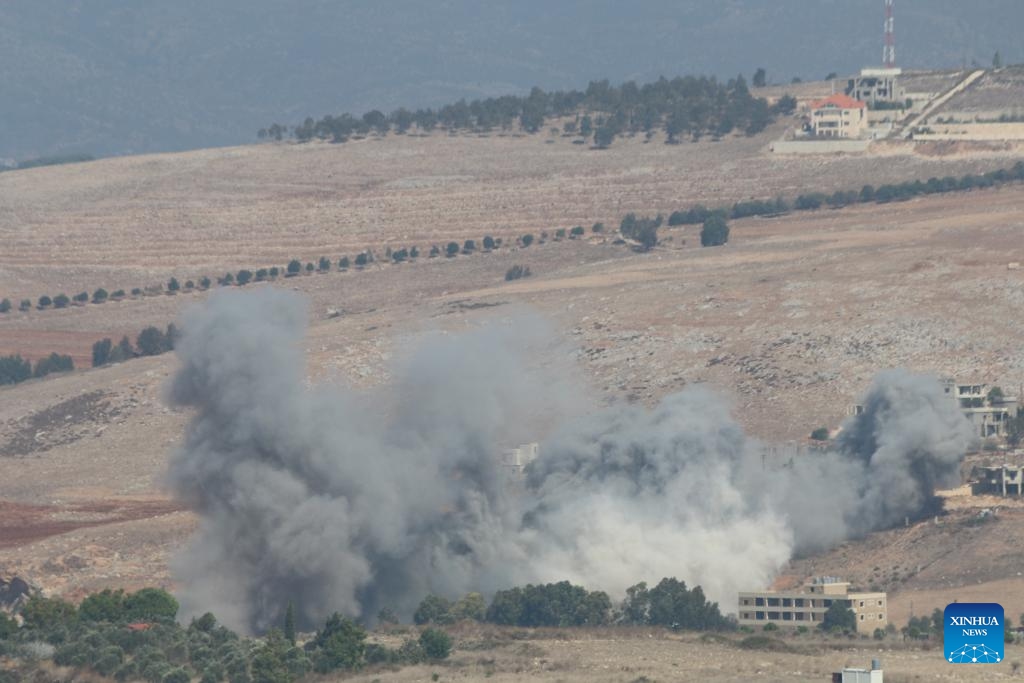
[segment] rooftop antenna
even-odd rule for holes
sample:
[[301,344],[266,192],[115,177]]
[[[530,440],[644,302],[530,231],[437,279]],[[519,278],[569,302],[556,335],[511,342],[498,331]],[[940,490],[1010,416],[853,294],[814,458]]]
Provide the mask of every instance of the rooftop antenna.
[[883,64],[885,68],[894,68],[896,64],[895,51],[894,18],[894,0],[885,0],[884,44],[883,49]]

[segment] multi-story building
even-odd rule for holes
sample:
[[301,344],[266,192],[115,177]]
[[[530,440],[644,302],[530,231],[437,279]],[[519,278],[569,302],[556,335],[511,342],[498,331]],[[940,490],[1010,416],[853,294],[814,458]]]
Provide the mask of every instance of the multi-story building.
[[539,453],[539,444],[535,442],[532,443],[522,444],[517,447],[508,449],[503,452],[501,456],[501,464],[510,470],[516,475],[522,475],[526,466],[537,458]]
[[899,103],[905,98],[905,91],[898,85],[898,78],[901,74],[901,69],[895,68],[868,68],[862,69],[859,76],[849,80],[846,89],[846,94],[853,98],[874,105],[879,102]]
[[762,626],[771,623],[781,626],[819,626],[824,619],[824,615],[836,601],[854,611],[858,633],[871,634],[878,628],[884,629],[887,625],[887,597],[885,592],[849,592],[850,584],[833,577],[816,577],[799,590],[783,591],[739,592],[738,619],[739,625]]
[[990,386],[984,383],[965,383],[949,378],[942,381],[945,394],[958,402],[964,415],[970,420],[980,438],[1006,438],[1009,434],[1010,421],[1018,414],[1019,406],[1018,397],[1005,395],[1000,392],[990,395]]
[[866,125],[866,105],[862,102],[842,94],[836,94],[814,102],[810,105],[811,111],[811,127],[813,134],[817,137],[848,138],[860,138]]

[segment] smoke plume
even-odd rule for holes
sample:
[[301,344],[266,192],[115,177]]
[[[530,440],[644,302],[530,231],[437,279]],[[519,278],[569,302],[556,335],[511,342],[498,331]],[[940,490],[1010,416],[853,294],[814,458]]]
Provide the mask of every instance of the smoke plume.
[[[407,617],[427,592],[455,597],[469,591],[490,592],[521,583],[567,579],[616,594],[640,580],[672,576],[703,586],[710,598],[731,605],[737,590],[765,586],[794,552],[812,551],[931,510],[935,488],[955,482],[960,460],[972,438],[971,428],[934,379],[896,370],[879,374],[864,400],[864,413],[846,422],[833,452],[795,457],[786,467],[762,468],[759,445],[746,437],[721,398],[698,386],[666,397],[653,409],[622,404],[579,416],[579,390],[563,371],[525,362],[525,350],[549,343],[542,326],[529,319],[497,322],[463,335],[430,337],[397,368],[387,386],[368,393],[322,383],[307,389],[301,344],[306,326],[305,303],[295,294],[265,287],[254,292],[220,291],[182,316],[183,337],[176,348],[182,364],[169,389],[171,403],[195,410],[182,446],[172,456],[167,480],[174,493],[199,515],[199,528],[173,563],[185,617],[210,610],[231,627],[259,632],[278,622],[291,601],[303,627],[313,628],[334,610],[371,620],[383,606]],[[523,483],[515,483],[496,458],[501,448],[547,436]]]

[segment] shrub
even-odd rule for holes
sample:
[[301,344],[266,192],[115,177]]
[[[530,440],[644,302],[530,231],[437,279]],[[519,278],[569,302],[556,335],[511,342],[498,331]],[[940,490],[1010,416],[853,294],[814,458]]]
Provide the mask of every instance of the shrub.
[[7,313],[11,310],[12,306],[10,299],[4,298],[0,303],[0,313]]
[[58,598],[47,598],[35,593],[26,603],[22,609],[21,615],[26,627],[30,629],[45,631],[70,623],[76,617],[76,609],[74,605]]
[[565,239],[567,232],[565,228],[557,228],[555,234],[555,239],[558,240]]
[[199,285],[200,289],[205,290],[209,289],[211,285],[211,281],[208,276],[204,276],[199,280]]
[[22,382],[28,379],[32,376],[32,369],[30,363],[18,354],[0,357],[0,385],[15,384]]
[[763,631],[767,632],[778,631],[780,627],[776,624],[771,622],[764,625]]
[[505,273],[505,281],[511,281],[532,275],[528,266],[514,265]]
[[455,242],[449,242],[446,248],[446,256],[450,258],[456,256],[459,251],[459,245]]
[[452,650],[452,639],[447,633],[439,629],[429,628],[423,631],[420,636],[419,641],[425,655],[430,659],[439,660],[447,658]]
[[704,221],[703,227],[701,233],[701,243],[703,247],[716,246],[720,246],[728,243],[729,233],[729,228],[725,218],[718,214],[713,214]]
[[327,257],[321,256],[318,261],[318,270],[321,272],[329,272],[331,264],[329,259]]
[[464,243],[463,248],[463,253],[470,253],[476,250],[476,246],[475,241],[471,239],[467,239]]
[[495,247],[495,242],[493,237],[487,234],[482,241],[483,249],[488,250],[493,250]]
[[22,299],[19,305],[19,310],[23,312],[30,310],[32,306],[31,300],[27,299]]
[[195,284],[193,280],[187,280],[184,285],[184,289],[187,291],[191,291],[195,288]]
[[292,277],[300,273],[302,267],[301,262],[296,259],[292,259],[288,264],[286,268],[286,277]]
[[810,437],[812,440],[821,441],[827,441],[829,438],[829,430],[825,427],[820,427],[815,429],[811,432]]
[[70,371],[74,369],[73,359],[68,355],[61,355],[54,352],[48,356],[37,361],[33,374],[33,376],[38,378],[53,373]]
[[87,292],[83,291],[73,296],[72,300],[76,303],[80,304],[84,304],[88,302],[90,297]]
[[110,356],[113,345],[111,339],[105,338],[94,343],[92,347],[92,367],[98,367],[107,364],[110,360]]
[[450,621],[448,616],[451,605],[449,601],[441,597],[433,595],[428,595],[421,601],[413,615],[414,623],[419,625],[431,623],[446,623]]
[[369,262],[368,256],[366,252],[362,252],[356,256],[355,261],[355,266],[360,267],[364,266]]
[[528,247],[532,244],[534,240],[534,236],[531,234],[526,234],[521,237],[521,242],[523,247]]
[[276,279],[280,273],[280,269],[276,266],[272,266],[269,270],[269,277],[272,279]]
[[123,299],[126,295],[125,290],[121,289],[118,289],[111,293],[111,298],[117,300]]
[[269,272],[267,268],[259,268],[255,273],[255,277],[256,281],[264,281],[269,277]]
[[38,300],[38,307],[41,309],[48,307],[53,303],[51,298],[46,295],[42,295]]
[[574,226],[570,231],[570,237],[574,238],[582,236],[586,233],[582,226]]
[[440,249],[438,245],[433,245],[429,252],[429,258],[437,258],[440,254]]
[[[53,304],[55,308],[63,308],[67,307],[70,302],[69,297],[62,293],[54,297]],[[86,295],[86,299],[89,297]]]
[[149,326],[142,330],[137,337],[136,345],[141,355],[148,356],[157,355],[167,350],[165,345],[166,343],[164,335],[162,331],[155,327]]
[[92,299],[93,303],[103,303],[108,299],[109,295],[107,291],[103,288],[98,288],[93,294]]
[[307,262],[305,269],[307,274],[310,274],[314,272],[315,268],[314,264],[311,262]]
[[345,256],[339,259],[338,266],[340,270],[347,270],[350,266],[350,260],[348,256]]
[[353,622],[336,613],[327,620],[323,629],[319,631],[312,642],[317,651],[315,663],[316,670],[322,674],[338,669],[357,669],[364,663],[366,631]]
[[410,250],[409,254],[410,258],[414,259],[419,257],[420,253],[418,247],[414,246]]
[[600,222],[597,222],[592,225],[591,229],[592,233],[603,233],[605,228],[604,224]]
[[167,286],[167,290],[171,293],[175,293],[180,290],[180,286],[179,281],[175,277],[171,277],[168,281]]

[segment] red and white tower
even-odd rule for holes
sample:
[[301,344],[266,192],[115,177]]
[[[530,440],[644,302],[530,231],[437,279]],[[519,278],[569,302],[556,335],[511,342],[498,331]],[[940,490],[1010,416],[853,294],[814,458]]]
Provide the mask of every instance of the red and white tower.
[[883,64],[885,68],[894,68],[896,63],[895,54],[894,13],[894,0],[885,0],[884,46],[883,49]]

